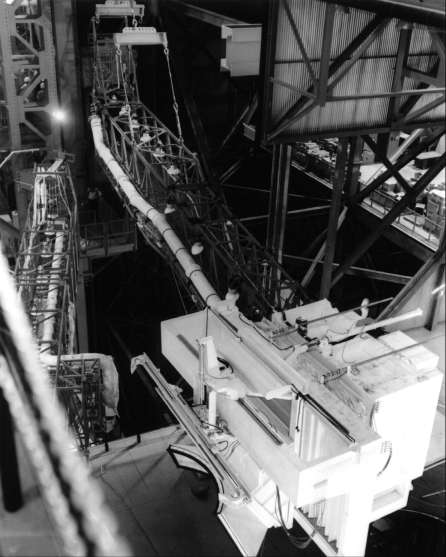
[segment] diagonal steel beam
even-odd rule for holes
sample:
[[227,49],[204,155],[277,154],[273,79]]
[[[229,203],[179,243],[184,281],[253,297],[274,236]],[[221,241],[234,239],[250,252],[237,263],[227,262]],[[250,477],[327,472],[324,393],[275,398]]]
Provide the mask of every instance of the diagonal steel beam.
[[428,73],[412,67],[410,66],[405,66],[404,71],[405,76],[409,78],[413,79],[419,82],[423,82],[436,87],[441,87],[443,84],[443,79],[439,76],[432,76]]
[[[423,290],[423,285],[431,278],[436,266],[438,272],[444,263],[446,246],[446,232],[444,229],[438,249],[424,264],[413,277],[409,280],[407,284],[387,306],[378,317],[379,320],[398,314],[416,292]],[[427,293],[429,299],[433,298],[438,300],[438,295],[433,297],[430,288]],[[427,320],[434,316],[427,314]],[[429,328],[429,322],[426,322],[427,328]],[[420,300],[423,304],[427,300]]]
[[[280,264],[282,261],[282,254],[285,235],[288,198],[289,176],[290,172],[291,154],[292,149],[290,145],[276,145],[273,150],[273,156],[271,174],[271,181],[269,205],[269,216],[267,226],[267,232],[266,247],[275,257]],[[280,280],[280,277],[270,277],[274,280]]]
[[265,0],[265,16],[264,31],[262,31],[260,65],[260,74],[258,84],[259,105],[261,108],[259,111],[258,120],[256,127],[254,140],[256,145],[260,146],[262,140],[266,135],[271,120],[272,98],[273,86],[270,80],[274,77],[278,27],[278,17],[279,3],[273,0]]
[[446,95],[442,95],[423,106],[413,112],[409,112],[405,117],[397,121],[397,124],[403,124],[409,121],[416,119],[437,107],[445,103]]
[[443,154],[439,159],[419,180],[412,188],[410,192],[405,195],[382,219],[378,225],[357,247],[346,259],[341,265],[333,278],[332,287],[340,280],[345,273],[374,243],[380,236],[393,222],[411,203],[415,201],[419,194],[421,193],[446,165],[446,154]]
[[[426,82],[421,82],[417,84],[416,89],[420,90],[420,95],[412,95],[403,103],[399,109],[398,116],[402,117],[409,113],[419,100],[429,86]],[[431,76],[436,76],[440,66],[440,60],[436,60],[431,69],[427,73]]]
[[325,104],[327,97],[327,84],[329,76],[329,71],[331,48],[333,35],[334,21],[336,7],[333,5],[327,5],[325,8],[325,13],[323,33],[319,74],[318,93],[318,101],[321,105]]
[[164,3],[168,9],[186,16],[217,27],[221,27],[223,25],[235,25],[246,24],[246,22],[236,19],[227,16],[201,7],[178,0],[168,0]]
[[444,29],[446,23],[446,19],[443,0],[431,0],[427,2],[423,0],[331,0],[324,0],[328,3],[333,3],[340,6],[345,6],[357,9],[385,15],[386,17],[399,19],[406,21],[416,22],[426,26],[432,26],[440,29]]
[[395,171],[394,165],[390,161],[379,149],[377,144],[367,135],[361,136],[363,140],[370,148],[373,152],[377,156],[387,169],[403,188],[407,193],[411,188],[406,181],[396,169]]
[[343,138],[338,141],[335,174],[333,182],[333,188],[327,233],[326,247],[322,272],[320,291],[320,299],[327,298],[329,295],[335,255],[338,228],[338,224],[342,203],[342,196],[344,187],[348,154],[348,138]]
[[213,159],[216,159],[226,145],[238,130],[243,123],[249,123],[253,116],[257,108],[258,104],[258,96],[256,93],[253,98],[250,100],[232,126],[230,130],[225,137],[218,148],[213,156]]
[[[389,22],[381,16],[376,16],[373,20],[368,23],[363,29],[350,43],[344,50],[331,64],[328,70],[328,77],[332,76],[346,64],[366,40],[369,44],[370,37],[376,30],[381,29]],[[284,114],[268,136],[268,139],[272,139],[279,134],[291,124],[298,116],[301,111],[308,107],[309,101],[305,98],[300,100]],[[313,85],[308,88],[308,93],[315,93],[315,87]]]
[[357,62],[360,57],[371,45],[384,30],[390,20],[385,19],[370,33],[358,47],[349,59],[345,61],[340,72],[336,76],[330,83],[328,87],[328,91],[331,92],[337,83],[342,80],[345,75],[346,75],[353,65]]
[[[391,92],[401,92],[404,88],[405,75],[404,74],[404,69],[407,63],[412,36],[412,29],[407,25],[400,30],[398,44],[397,52],[393,74]],[[390,127],[396,118],[397,120],[397,114],[402,98],[401,96],[389,97],[386,122]],[[387,153],[389,149],[389,143],[392,136],[389,132],[385,134],[379,134],[378,139],[378,147],[383,154]]]
[[288,19],[292,29],[300,50],[306,66],[310,75],[314,88],[317,88],[318,82],[307,53],[298,29],[296,23],[294,19],[289,5],[288,0],[281,0],[281,3],[285,10]]
[[[398,171],[406,165],[418,155],[438,139],[445,133],[444,126],[442,129],[438,130],[426,139],[422,141],[413,149],[409,151],[398,159],[393,165],[394,170]],[[350,199],[348,203],[351,206],[360,203],[365,198],[374,190],[392,176],[392,173],[388,170],[387,170],[381,174],[366,187]]]
[[[345,274],[349,275],[368,278],[374,280],[399,284],[407,284],[411,278],[410,276],[387,272],[368,268],[352,266]],[[306,264],[311,263],[314,261],[307,257],[294,255],[285,253],[283,257],[288,260],[295,261],[299,264]],[[334,270],[338,268],[339,264],[333,261],[332,265]],[[322,265],[323,261],[318,261],[317,264]]]

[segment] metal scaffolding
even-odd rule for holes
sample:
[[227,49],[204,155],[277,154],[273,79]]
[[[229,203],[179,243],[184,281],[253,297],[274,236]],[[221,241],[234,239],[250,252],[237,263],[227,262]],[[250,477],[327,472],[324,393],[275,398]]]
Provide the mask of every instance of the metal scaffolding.
[[[135,62],[131,47],[116,49],[114,61],[110,49],[112,44],[94,30],[94,67],[95,81],[93,91],[95,108],[100,111],[106,141],[111,151],[128,176],[137,186],[140,193],[159,211],[169,215],[169,221],[188,246],[200,244],[200,259],[210,280],[220,294],[224,294],[232,277],[240,277],[254,306],[258,306],[264,312],[291,307],[304,300],[306,296],[299,284],[291,278],[281,266],[230,211],[219,187],[208,183],[197,156],[185,146],[181,134],[181,126],[177,117],[178,136],[174,135],[139,99],[135,74]],[[147,242],[172,264],[174,270],[176,265],[163,245],[163,239],[147,219],[143,219],[131,207],[127,206]],[[180,271],[178,275],[198,306],[202,305],[189,280]],[[122,201],[127,204],[118,187],[104,165],[104,170],[111,180]],[[172,90],[174,111],[178,117],[178,107]],[[164,48],[168,61],[168,48]]]
[[1,49],[0,70],[3,76],[4,90],[0,90],[1,118],[1,128],[6,132],[9,140],[6,144],[11,150],[31,145],[55,149],[61,147],[60,127],[51,115],[58,107],[57,82],[55,60],[55,52],[51,21],[52,15],[51,2],[47,0],[34,3],[21,0],[9,2],[2,0],[0,4],[0,45]]
[[30,320],[33,333],[38,343],[41,361],[47,368],[50,377],[65,408],[68,424],[73,430],[81,450],[86,451],[90,445],[106,441],[105,410],[102,398],[103,388],[102,368],[99,359],[83,357],[83,355],[71,356],[77,349],[75,310],[79,266],[77,208],[75,195],[67,161],[63,158],[58,158],[52,163],[43,163],[35,168],[33,199],[30,204],[26,228],[23,234],[16,262],[15,274],[18,290]]

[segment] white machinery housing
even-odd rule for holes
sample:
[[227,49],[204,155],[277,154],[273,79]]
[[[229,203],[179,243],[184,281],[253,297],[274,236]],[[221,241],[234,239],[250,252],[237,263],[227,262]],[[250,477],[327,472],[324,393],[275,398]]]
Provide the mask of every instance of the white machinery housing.
[[[160,394],[188,433],[193,445],[172,446],[170,452],[182,466],[210,471],[219,485],[220,518],[244,555],[256,555],[267,528],[274,526],[290,527],[294,518],[326,555],[364,556],[369,523],[406,506],[412,479],[422,476],[442,378],[437,368],[438,357],[421,346],[400,331],[374,338],[366,333],[344,340],[349,331],[356,331],[362,317],[353,311],[339,314],[326,299],[286,311],[286,322],[279,314],[258,324],[248,321],[234,305],[222,302],[212,309],[162,322],[162,352],[194,390],[194,404],[192,408],[185,403],[178,388],[168,384],[145,355],[134,359],[133,366],[142,365],[154,379]],[[312,346],[290,324],[297,319],[318,320],[308,331],[308,337],[320,340]]]

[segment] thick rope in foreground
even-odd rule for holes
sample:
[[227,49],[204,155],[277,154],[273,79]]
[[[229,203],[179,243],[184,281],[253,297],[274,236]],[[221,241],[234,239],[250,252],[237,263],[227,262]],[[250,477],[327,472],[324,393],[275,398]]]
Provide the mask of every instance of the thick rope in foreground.
[[34,468],[50,511],[65,545],[66,552],[71,555],[111,555],[123,557],[131,554],[128,545],[118,536],[116,521],[105,507],[102,492],[91,477],[86,463],[79,454],[72,451],[74,440],[66,429],[64,413],[58,402],[52,395],[53,391],[46,373],[40,362],[37,348],[21,301],[17,292],[4,255],[0,249],[0,314],[4,322],[8,336],[5,341],[8,345],[5,354],[16,356],[20,372],[2,358],[0,362],[0,385],[9,404],[11,413]]

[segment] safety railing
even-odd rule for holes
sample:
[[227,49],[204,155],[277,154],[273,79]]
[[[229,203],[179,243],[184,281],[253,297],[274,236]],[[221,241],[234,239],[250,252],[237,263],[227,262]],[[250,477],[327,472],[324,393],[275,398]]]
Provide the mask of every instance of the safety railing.
[[[404,213],[397,218],[392,224],[393,227],[423,243],[433,250],[438,248],[441,231],[444,227],[444,223],[435,222],[411,209],[407,209]],[[309,165],[309,155],[304,158],[298,156],[302,154],[296,151],[293,155],[292,165],[331,190],[333,186],[330,180],[333,170],[328,162],[319,160],[320,164],[319,168],[316,164]],[[382,216],[386,214],[395,203],[393,198],[380,190],[379,195],[383,202],[373,196],[365,198],[361,203],[362,207],[377,215]],[[320,171],[324,162],[325,164],[323,173]],[[316,156],[311,157],[316,160]]]
[[[76,347],[75,310],[78,270],[78,238],[77,205],[68,165],[64,159],[58,159],[53,163],[42,163],[35,171],[33,198],[29,208],[26,227],[17,257],[15,272],[16,284],[40,351],[40,357],[65,408],[67,421],[76,437],[80,449],[86,453],[92,444],[106,441],[104,410],[102,399],[102,371],[99,361],[80,358],[67,361],[65,356],[73,353]],[[134,226],[127,224],[127,228],[120,222],[112,223],[105,242],[116,242],[129,241],[128,236],[134,237]]]
[[[427,243],[430,248],[434,250],[438,248],[440,240],[441,232],[445,225],[445,220],[443,217],[442,221],[436,222],[408,207],[403,213],[398,216],[393,225],[402,231],[423,243]],[[367,208],[370,207],[374,213],[384,217],[397,202],[393,198],[384,192],[380,191],[378,200],[373,194],[362,201],[362,205]]]
[[137,232],[136,225],[127,219],[120,219],[107,222],[84,224],[80,225],[80,242],[81,254],[89,255],[99,252],[105,257],[113,253],[113,248],[131,246],[131,249],[135,249],[137,241]]

